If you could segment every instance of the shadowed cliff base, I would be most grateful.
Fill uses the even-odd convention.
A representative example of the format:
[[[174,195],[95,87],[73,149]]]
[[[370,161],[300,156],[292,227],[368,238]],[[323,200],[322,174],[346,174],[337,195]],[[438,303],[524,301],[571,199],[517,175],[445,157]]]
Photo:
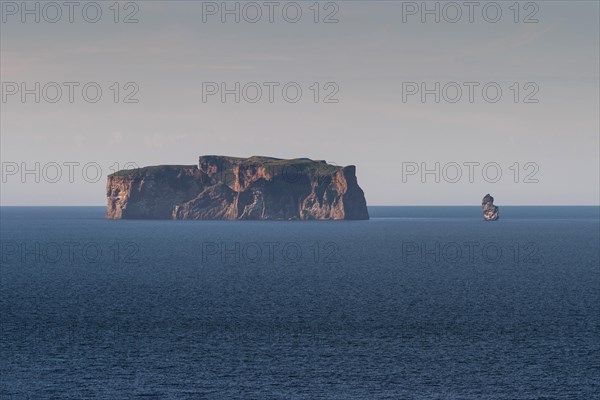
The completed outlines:
[[[200,156],[198,166],[173,165],[155,166],[119,171],[107,177],[107,204],[106,217],[110,219],[179,219],[202,220],[362,220],[369,219],[364,193],[358,185],[354,166],[343,167],[328,164],[323,160],[315,161],[305,158],[287,160],[267,157],[254,156],[249,158],[241,158],[222,156]]]

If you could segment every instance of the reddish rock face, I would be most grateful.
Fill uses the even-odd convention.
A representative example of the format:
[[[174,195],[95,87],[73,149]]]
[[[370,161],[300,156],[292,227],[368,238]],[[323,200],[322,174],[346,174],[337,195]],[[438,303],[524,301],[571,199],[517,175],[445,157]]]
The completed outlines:
[[[286,160],[264,157],[239,158],[219,156],[201,156],[198,166],[160,166],[120,171],[108,176],[107,183],[107,219],[171,219],[286,220],[294,219],[303,220],[341,220],[345,219],[360,220],[369,218],[363,191],[358,185],[354,166],[342,167],[307,159]]]

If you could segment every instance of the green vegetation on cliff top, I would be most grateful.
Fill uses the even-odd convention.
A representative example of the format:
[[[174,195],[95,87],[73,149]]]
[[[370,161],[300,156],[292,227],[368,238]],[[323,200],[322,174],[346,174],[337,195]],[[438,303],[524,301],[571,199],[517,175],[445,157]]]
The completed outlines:
[[[210,160],[217,160],[217,166],[220,162],[227,163],[231,162],[234,165],[239,165],[243,167],[257,167],[261,166],[276,171],[285,171],[289,173],[312,172],[318,175],[331,175],[343,168],[342,166],[328,164],[323,160],[313,160],[306,158],[286,159],[282,159],[260,156],[253,156],[248,158],[244,158],[223,156],[202,156],[201,159]],[[197,165],[159,165],[133,169],[121,170],[114,173],[108,176],[153,175],[157,173],[165,173],[170,174],[180,172],[182,169],[193,170],[199,169]],[[226,171],[232,168],[225,168]]]

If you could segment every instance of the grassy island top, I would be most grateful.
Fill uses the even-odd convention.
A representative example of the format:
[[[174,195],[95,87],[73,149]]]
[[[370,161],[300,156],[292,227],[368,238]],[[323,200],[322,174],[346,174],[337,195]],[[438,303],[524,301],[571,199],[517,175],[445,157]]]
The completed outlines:
[[[196,172],[200,165],[215,165],[221,171],[227,171],[232,170],[236,165],[242,168],[250,168],[263,167],[274,172],[283,171],[289,168],[288,173],[310,172],[319,175],[330,175],[335,173],[344,167],[329,164],[324,160],[312,160],[308,158],[283,159],[261,156],[254,156],[247,158],[212,155],[200,156],[198,165],[162,165],[122,170],[113,173],[108,177],[131,176],[144,176],[160,174],[172,175],[181,173],[183,171]]]

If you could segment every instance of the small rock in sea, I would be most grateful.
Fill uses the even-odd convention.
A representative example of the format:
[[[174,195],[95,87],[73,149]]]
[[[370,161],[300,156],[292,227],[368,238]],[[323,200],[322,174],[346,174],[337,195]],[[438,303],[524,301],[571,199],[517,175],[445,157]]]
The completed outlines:
[[[490,194],[486,194],[482,201],[482,206],[483,216],[485,221],[496,221],[499,217],[499,208],[493,204],[494,198]]]

